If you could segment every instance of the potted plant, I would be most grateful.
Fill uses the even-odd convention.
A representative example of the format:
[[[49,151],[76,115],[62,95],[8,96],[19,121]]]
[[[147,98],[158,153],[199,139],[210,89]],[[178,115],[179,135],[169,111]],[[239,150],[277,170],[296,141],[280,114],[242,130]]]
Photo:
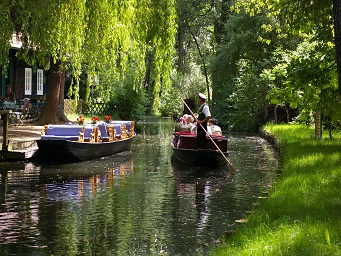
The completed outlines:
[[[96,116],[93,116],[91,119],[92,124],[95,124],[101,120]]]
[[[112,118],[113,117],[109,115],[105,115],[104,118],[104,119],[106,123],[110,123],[110,122]]]
[[[84,123],[85,119],[81,114],[77,119],[77,121],[79,125],[83,125]]]

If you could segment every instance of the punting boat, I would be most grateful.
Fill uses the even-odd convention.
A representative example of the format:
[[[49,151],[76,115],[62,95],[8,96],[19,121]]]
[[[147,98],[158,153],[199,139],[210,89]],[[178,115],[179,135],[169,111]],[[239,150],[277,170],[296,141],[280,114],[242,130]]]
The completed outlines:
[[[210,138],[206,137],[206,149],[198,149],[197,143],[197,139],[196,134],[185,132],[175,132],[171,145],[174,153],[175,157],[182,162],[189,164],[196,165],[217,165],[225,163],[227,159],[223,158],[228,156],[227,145],[227,138],[224,136],[212,136],[212,138],[216,145],[215,146]],[[221,152],[217,149],[216,144],[221,151]],[[222,152],[224,155],[223,157]]]
[[[33,157],[46,161],[59,161],[63,162],[84,161],[110,155],[127,150],[131,147],[132,140],[135,136],[134,129],[134,121],[113,121],[113,123],[107,124],[104,122],[94,125],[50,125],[46,125],[40,139],[36,141],[39,149]]]

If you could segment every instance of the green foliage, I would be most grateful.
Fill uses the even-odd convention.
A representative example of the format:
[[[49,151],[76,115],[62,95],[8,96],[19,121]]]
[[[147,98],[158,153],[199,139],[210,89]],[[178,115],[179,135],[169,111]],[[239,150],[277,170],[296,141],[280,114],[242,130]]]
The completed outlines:
[[[112,1],[104,0],[74,0],[70,1],[48,0],[40,1],[1,1],[0,6],[0,41],[0,66],[5,67],[8,61],[9,42],[14,31],[24,44],[18,53],[18,57],[24,59],[28,65],[49,68],[51,57],[54,62],[61,61],[61,69],[69,69],[70,78],[68,88],[68,97],[78,99],[81,90],[87,102],[90,98],[90,89],[94,79],[98,77],[97,90],[100,98],[108,101],[113,86],[123,86],[122,91],[130,91],[141,92],[146,69],[145,57],[151,52],[153,57],[151,61],[152,69],[149,79],[153,88],[153,96],[150,100],[154,110],[158,110],[163,91],[167,91],[171,85],[172,57],[174,53],[174,42],[176,15],[174,0],[159,1],[155,0]],[[82,71],[87,74],[87,83],[82,76]],[[82,78],[81,89],[79,82],[80,76]],[[121,82],[112,83],[112,80]],[[130,88],[125,87],[130,84]]]
[[[271,85],[271,89],[266,97],[274,104],[279,105],[287,102],[292,108],[296,108],[301,112],[297,120],[305,122],[310,122],[312,117],[311,113],[315,113],[321,111],[325,118],[333,123],[337,123],[340,118],[341,112],[339,104],[339,96],[336,70],[332,67],[335,60],[334,54],[334,47],[332,43],[328,44],[318,41],[311,41],[311,36],[305,36],[302,41],[295,50],[288,50],[282,51],[278,50],[274,56],[275,65],[269,70],[264,70],[262,76],[267,79]]]
[[[139,115],[141,115],[146,112],[144,107],[145,101],[145,97],[143,89],[135,90],[131,90],[131,84],[129,84],[127,80],[124,81],[127,83],[119,86],[116,86],[114,91],[112,91],[111,97],[109,102],[111,111],[109,114],[118,119],[127,120],[137,120]]]
[[[240,0],[235,2],[231,9],[235,14],[228,19],[225,25],[226,37],[211,64],[211,69],[213,85],[213,93],[216,110],[222,112],[227,111],[231,113],[222,114],[222,121],[228,124],[230,128],[238,130],[253,129],[258,125],[262,125],[267,118],[266,110],[269,103],[279,106],[289,106],[300,111],[296,121],[311,122],[315,112],[321,112],[326,120],[326,126],[334,128],[339,121],[341,114],[339,106],[333,32],[332,6],[330,2],[324,1],[264,1],[253,0],[249,1]]]
[[[269,45],[258,38],[272,38],[274,32],[261,29],[262,24],[272,22],[263,13],[252,17],[245,14],[239,14],[229,18],[225,26],[227,33],[226,33],[224,42],[211,62],[210,69],[212,76],[213,104],[213,112],[217,114],[220,124],[225,124],[230,129],[237,131],[257,131],[259,126],[264,122],[266,111],[265,97],[267,90],[267,84],[259,76],[261,72],[269,63],[263,60],[269,58],[273,45]]]
[[[233,109],[230,110],[228,117],[229,129],[236,131],[247,131],[258,132],[258,129],[261,125],[261,114],[262,102],[261,98],[262,94],[262,85],[260,80],[256,77],[250,78],[245,76],[245,81],[240,82],[244,84],[237,84],[235,92],[231,96],[230,94],[230,99],[233,105]]]
[[[1,1],[0,4],[0,57],[0,67],[4,67],[4,68],[8,67],[8,54],[10,47],[10,41],[12,38],[12,34],[14,30],[14,25],[11,21],[10,16],[10,3],[7,1]]]
[[[179,91],[175,90],[169,90],[166,92],[162,92],[160,112],[163,117],[170,117],[177,118],[182,115],[182,110],[183,112],[181,101],[179,94]]]

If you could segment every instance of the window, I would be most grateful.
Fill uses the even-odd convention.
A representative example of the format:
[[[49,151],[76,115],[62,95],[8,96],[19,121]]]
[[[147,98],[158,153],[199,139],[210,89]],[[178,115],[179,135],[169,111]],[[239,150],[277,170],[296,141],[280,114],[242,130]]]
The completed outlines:
[[[37,72],[37,95],[43,95],[43,71],[42,69],[38,69]]]
[[[32,69],[30,68],[25,68],[25,95],[31,95],[32,93]]]

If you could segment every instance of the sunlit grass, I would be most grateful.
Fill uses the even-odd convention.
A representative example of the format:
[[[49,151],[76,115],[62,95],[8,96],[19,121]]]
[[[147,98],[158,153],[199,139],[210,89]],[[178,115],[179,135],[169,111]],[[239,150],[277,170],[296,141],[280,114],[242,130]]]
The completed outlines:
[[[341,255],[341,221],[340,217],[341,209],[341,138],[340,133],[334,134],[334,139],[330,140],[326,133],[325,138],[317,141],[314,137],[314,129],[298,125],[271,125],[264,128],[275,135],[281,146],[281,152],[283,159],[283,171],[277,182],[271,189],[268,199],[264,200],[254,214],[248,217],[248,223],[239,229],[236,235],[227,241],[225,246],[214,253],[214,255]]]
[[[330,232],[331,228],[321,223],[314,223],[307,221],[309,223],[299,222],[294,223],[283,223],[274,229],[261,227],[253,232],[250,230],[243,230],[243,236],[238,236],[240,242],[234,244],[232,243],[228,244],[226,248],[219,251],[214,255],[243,255],[247,256],[252,255],[332,255],[340,255],[341,250],[337,244],[333,243],[333,241],[335,234]]]

